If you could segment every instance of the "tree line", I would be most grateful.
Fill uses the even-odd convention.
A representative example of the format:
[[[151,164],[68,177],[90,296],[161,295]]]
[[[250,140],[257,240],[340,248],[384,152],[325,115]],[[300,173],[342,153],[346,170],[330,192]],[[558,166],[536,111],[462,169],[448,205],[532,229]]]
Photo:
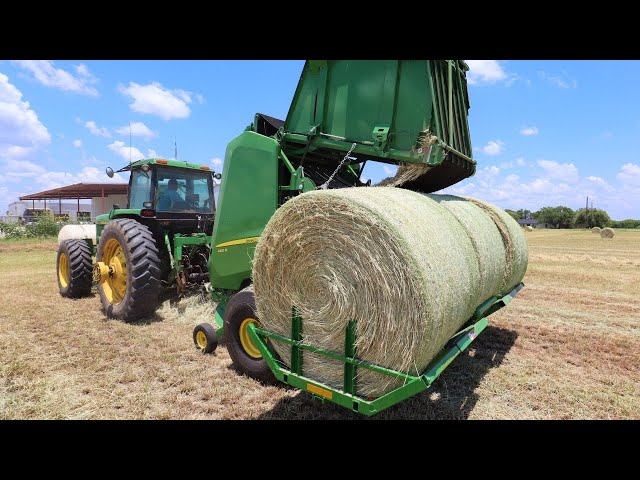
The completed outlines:
[[[556,207],[544,207],[539,210],[534,212],[525,209],[515,210],[506,209],[505,211],[516,220],[532,218],[537,219],[539,223],[549,224],[556,228],[587,228],[598,227],[603,228],[607,227],[618,228],[640,228],[640,220],[630,219],[615,221],[610,218],[606,211],[599,209],[589,209],[588,213],[584,207],[575,211],[568,207],[564,206],[558,206]]]

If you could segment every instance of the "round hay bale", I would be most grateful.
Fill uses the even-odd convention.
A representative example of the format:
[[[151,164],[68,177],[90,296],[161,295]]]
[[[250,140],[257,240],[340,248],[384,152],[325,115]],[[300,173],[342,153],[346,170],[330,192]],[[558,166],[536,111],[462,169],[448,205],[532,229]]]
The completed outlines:
[[[601,230],[600,235],[603,238],[613,238],[615,234],[615,231],[611,228],[608,227]]]
[[[594,227],[591,229],[592,233],[600,234],[601,230],[601,228],[599,227]]]
[[[308,192],[290,200],[278,210],[267,224],[255,251],[253,277],[258,315],[265,329],[290,336],[292,307],[296,306],[303,321],[303,341],[343,355],[346,325],[351,320],[355,320],[357,356],[361,359],[393,369],[413,374],[421,373],[449,339],[466,321],[477,307],[489,297],[516,285],[523,278],[527,262],[527,245],[520,227],[508,214],[480,200],[448,196],[429,195],[388,187],[370,187]],[[344,365],[321,355],[303,352],[303,375],[341,389]],[[380,396],[402,382],[359,367],[357,382],[360,395]],[[274,340],[273,346],[287,364],[290,360],[288,346]]]
[[[534,231],[534,228],[531,226],[526,226],[525,229],[527,231]]]

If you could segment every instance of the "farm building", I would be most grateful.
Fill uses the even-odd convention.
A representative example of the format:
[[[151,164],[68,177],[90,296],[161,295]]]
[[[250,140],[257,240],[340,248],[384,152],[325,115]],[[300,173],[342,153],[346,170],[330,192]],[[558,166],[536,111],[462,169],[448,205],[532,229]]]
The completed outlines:
[[[524,219],[518,219],[517,221],[519,225],[524,226],[531,226],[534,228],[539,227],[537,228],[542,228],[542,225],[538,225],[538,220],[534,218],[528,218]]]
[[[100,183],[80,183],[22,196],[17,201],[10,204],[7,214],[8,220],[21,218],[28,209],[35,209],[50,210],[56,215],[68,215],[70,220],[74,221],[78,219],[78,212],[80,212],[81,219],[94,220],[97,215],[109,212],[114,204],[118,204],[123,207],[127,204],[128,184]]]

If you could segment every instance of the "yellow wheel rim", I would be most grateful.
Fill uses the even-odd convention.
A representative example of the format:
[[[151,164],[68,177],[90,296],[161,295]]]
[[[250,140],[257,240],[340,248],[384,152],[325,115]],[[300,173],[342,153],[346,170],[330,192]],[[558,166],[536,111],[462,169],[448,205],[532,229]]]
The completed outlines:
[[[68,287],[70,274],[69,271],[69,263],[67,255],[65,253],[61,253],[59,257],[58,266],[58,274],[60,285],[64,288]]]
[[[205,333],[202,331],[198,331],[196,334],[196,342],[199,348],[201,349],[205,349],[207,345],[207,339]]]
[[[126,259],[124,251],[119,243],[115,238],[107,240],[103,251],[103,255],[101,261],[109,267],[109,273],[100,284],[106,297],[110,304],[116,305],[122,302],[126,294],[127,286],[127,278]]]
[[[239,332],[240,340],[241,344],[246,353],[253,358],[258,359],[263,357],[249,336],[248,329],[249,324],[256,324],[257,327],[259,324],[255,319],[251,318],[247,318],[241,323]]]

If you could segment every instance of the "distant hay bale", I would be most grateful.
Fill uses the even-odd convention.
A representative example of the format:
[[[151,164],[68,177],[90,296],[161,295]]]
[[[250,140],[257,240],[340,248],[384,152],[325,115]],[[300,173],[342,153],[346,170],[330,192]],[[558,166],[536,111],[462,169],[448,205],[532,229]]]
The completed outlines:
[[[532,231],[535,229],[531,226],[526,226],[525,229],[527,231]]]
[[[504,212],[480,200],[438,195],[425,195],[397,188],[373,187],[308,192],[289,201],[276,212],[267,225],[255,250],[253,276],[258,315],[265,329],[290,336],[292,306],[296,306],[303,320],[303,341],[343,355],[345,329],[349,320],[355,320],[357,356],[361,359],[411,374],[421,373],[449,339],[469,318],[477,306],[496,293],[504,293],[522,280],[527,266],[527,242],[516,221]],[[343,364],[316,354],[303,352],[303,374],[317,381],[342,388]],[[379,396],[402,383],[397,380],[360,368],[357,380],[358,392],[363,395]],[[289,347],[274,340],[273,346],[285,362],[290,363]]]
[[[591,229],[592,233],[600,234],[601,232],[601,228],[599,227],[594,227]]]
[[[615,231],[611,228],[608,227],[601,230],[600,235],[603,238],[613,238],[615,234]]]

